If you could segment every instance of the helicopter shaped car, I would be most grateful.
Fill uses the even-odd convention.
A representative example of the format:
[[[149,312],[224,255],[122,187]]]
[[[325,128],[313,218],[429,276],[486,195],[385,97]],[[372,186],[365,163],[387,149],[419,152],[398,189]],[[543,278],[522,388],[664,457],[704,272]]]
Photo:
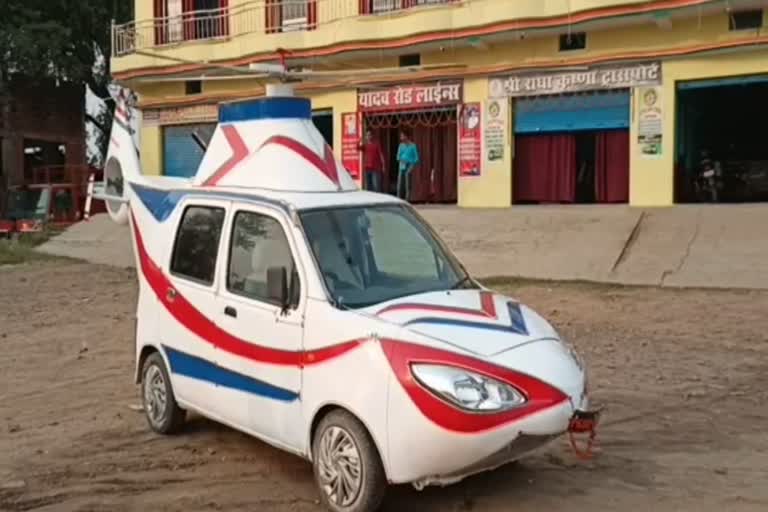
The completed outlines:
[[[290,83],[268,84],[265,98],[219,105],[219,122],[195,176],[189,180],[141,175],[136,148],[127,129],[125,99],[118,100],[104,179],[96,194],[116,222],[130,224],[139,284],[136,331],[136,376],[150,428],[165,435],[179,430],[189,409],[310,460],[323,502],[331,511],[372,511],[378,509],[388,484],[445,485],[516,460],[568,432],[591,430],[598,419],[589,409],[585,368],[578,356],[547,321],[523,304],[477,284],[432,229],[410,205],[392,196],[360,190],[312,124],[310,100],[293,96]],[[270,68],[265,74],[283,79],[291,73]]]

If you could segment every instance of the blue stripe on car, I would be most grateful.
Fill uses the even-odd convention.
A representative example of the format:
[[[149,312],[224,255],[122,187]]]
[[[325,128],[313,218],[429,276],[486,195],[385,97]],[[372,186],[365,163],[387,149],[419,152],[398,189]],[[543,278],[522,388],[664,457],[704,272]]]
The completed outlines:
[[[298,399],[299,394],[290,390],[278,387],[260,380],[220,367],[204,359],[164,346],[170,365],[171,373],[185,376],[194,379],[212,383],[221,386],[280,401],[291,402]]]

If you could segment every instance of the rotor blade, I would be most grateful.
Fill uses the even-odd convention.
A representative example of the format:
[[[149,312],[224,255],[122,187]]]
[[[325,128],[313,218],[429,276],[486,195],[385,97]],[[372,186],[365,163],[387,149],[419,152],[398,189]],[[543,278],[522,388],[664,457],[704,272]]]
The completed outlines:
[[[353,77],[359,75],[363,75],[367,76],[374,75],[394,75],[444,69],[466,68],[466,64],[454,63],[449,64],[432,64],[416,66],[379,68],[359,68],[332,70],[290,70],[286,71],[286,76],[293,76],[298,78],[305,77],[336,77],[340,76]]]
[[[256,74],[262,75],[271,72],[263,70],[255,72],[247,68],[227,65],[198,60],[187,59],[154,53],[144,50],[135,50],[135,53],[141,55],[180,63],[196,65],[197,66],[208,67],[225,70],[245,75]],[[281,65],[279,67],[279,72],[275,72],[278,68],[273,65],[269,69],[277,75],[281,75],[285,72]]]

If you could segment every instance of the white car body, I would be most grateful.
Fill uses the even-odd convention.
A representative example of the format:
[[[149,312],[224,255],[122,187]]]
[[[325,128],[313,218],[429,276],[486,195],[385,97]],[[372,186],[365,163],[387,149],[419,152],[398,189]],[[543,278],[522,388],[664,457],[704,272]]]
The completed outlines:
[[[585,371],[577,356],[547,321],[519,302],[484,288],[437,290],[400,297],[362,308],[346,308],[334,302],[301,220],[302,213],[320,208],[408,206],[397,198],[361,190],[332,154],[307,115],[309,102],[298,98],[268,98],[222,108],[222,118],[198,171],[191,183],[140,176],[134,147],[120,124],[120,108],[113,133],[106,178],[124,177],[126,184],[99,192],[116,222],[130,222],[139,283],[136,338],[137,377],[148,352],[159,351],[169,371],[177,404],[311,460],[313,428],[328,409],[343,408],[364,424],[377,448],[388,483],[449,484],[469,475],[513,461],[567,432],[575,411],[588,409]],[[288,309],[230,292],[227,285],[227,266],[234,215],[239,211],[253,212],[276,221],[286,235],[300,284],[297,303]],[[515,387],[526,398],[522,405],[498,412],[471,412],[456,406],[415,378],[411,365],[422,362],[469,370]],[[201,284],[171,272],[172,252],[182,213],[192,204],[225,209],[213,283]]]

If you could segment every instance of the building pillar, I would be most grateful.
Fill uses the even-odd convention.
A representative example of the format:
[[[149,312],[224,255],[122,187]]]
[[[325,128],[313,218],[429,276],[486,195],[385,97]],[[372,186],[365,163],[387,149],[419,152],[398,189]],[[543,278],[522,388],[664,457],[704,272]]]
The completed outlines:
[[[464,103],[479,102],[481,109],[481,145],[480,176],[457,176],[458,182],[458,206],[463,207],[507,207],[512,204],[513,139],[511,132],[511,114],[510,101],[506,98],[499,100],[502,104],[504,114],[504,141],[502,147],[502,157],[489,161],[485,134],[488,118],[489,93],[487,77],[466,79],[464,83]]]
[[[140,161],[142,173],[148,175],[161,175],[163,171],[162,127],[159,125],[150,125],[142,124],[140,131]]]
[[[674,204],[674,157],[675,144],[674,137],[676,108],[675,81],[668,79],[662,63],[662,84],[656,87],[637,87],[632,89],[632,97],[630,103],[630,171],[629,202],[631,206],[643,207],[670,206]],[[643,143],[638,139],[641,133],[640,124],[648,122],[649,116],[653,116],[655,111],[661,118],[661,142],[659,146]],[[649,104],[655,92],[656,100],[654,105]]]

